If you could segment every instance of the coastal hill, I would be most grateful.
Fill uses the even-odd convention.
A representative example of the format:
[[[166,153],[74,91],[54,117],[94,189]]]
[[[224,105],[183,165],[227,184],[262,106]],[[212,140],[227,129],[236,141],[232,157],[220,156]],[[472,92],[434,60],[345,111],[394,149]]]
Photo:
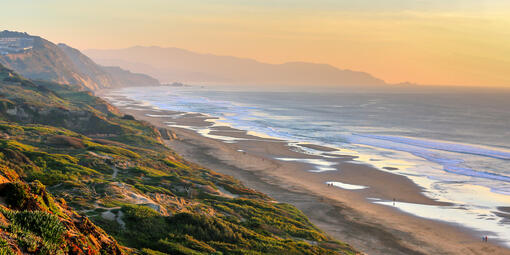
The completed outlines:
[[[116,86],[115,81],[105,72],[89,61],[84,57],[85,62],[81,65],[76,65],[79,61],[74,61],[58,46],[38,36],[33,36],[23,33],[4,31],[0,33],[0,40],[15,42],[15,40],[30,40],[32,44],[24,49],[16,49],[15,45],[9,45],[12,50],[4,53],[0,55],[0,63],[9,68],[29,78],[37,80],[45,80],[68,84],[72,84],[80,87],[84,89],[96,89]]]
[[[113,69],[115,73],[110,73],[111,68],[105,68],[96,64],[89,58],[77,50],[64,44],[56,44],[37,36],[32,36],[25,33],[6,31],[0,32],[0,63],[9,68],[31,79],[51,81],[66,84],[71,84],[87,90],[95,90],[103,88],[109,88],[125,86],[148,86],[159,85],[159,82],[153,78],[138,74],[134,74],[124,70]],[[123,83],[127,81],[136,81],[136,84]]]
[[[201,54],[177,48],[145,47],[138,46],[124,49],[104,50],[86,49],[84,53],[98,63],[105,65],[116,65],[129,70],[148,74],[164,82],[170,82],[175,81],[195,83],[207,82],[208,83],[245,85],[300,85],[335,86],[376,86],[385,85],[385,82],[366,73],[348,70],[341,70],[330,65],[299,62],[295,62],[280,64],[268,64],[249,59],[226,56],[219,56],[208,54]]]
[[[103,70],[110,74],[113,79],[116,80],[120,87],[143,86],[157,86],[161,83],[156,79],[148,75],[140,73],[134,73],[116,66],[101,66]]]
[[[235,179],[187,162],[165,145],[166,140],[176,138],[171,130],[156,128],[129,115],[122,115],[116,108],[77,85],[27,79],[0,64],[0,254],[238,254],[357,254],[350,246],[332,239],[313,225],[303,213],[291,205],[277,202],[264,194],[248,188]]]

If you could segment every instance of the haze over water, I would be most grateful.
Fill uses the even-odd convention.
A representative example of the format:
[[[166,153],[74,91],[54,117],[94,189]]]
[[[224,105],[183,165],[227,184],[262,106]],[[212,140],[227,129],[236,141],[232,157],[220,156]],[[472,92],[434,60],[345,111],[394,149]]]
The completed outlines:
[[[407,176],[425,189],[425,194],[430,197],[455,204],[447,207],[426,206],[401,203],[399,209],[421,216],[460,224],[482,231],[491,231],[490,236],[500,239],[508,244],[510,239],[509,211],[503,207],[510,205],[510,113],[509,93],[433,93],[421,94],[417,93],[401,94],[390,93],[292,92],[260,92],[192,87],[156,87],[142,91],[136,88],[123,89],[122,93],[133,99],[145,101],[159,108],[178,111],[203,113],[220,118],[220,122],[230,126],[296,142],[305,142],[339,148],[339,153],[359,156],[356,162],[373,165],[381,170]],[[374,202],[384,204],[388,203],[374,198]]]

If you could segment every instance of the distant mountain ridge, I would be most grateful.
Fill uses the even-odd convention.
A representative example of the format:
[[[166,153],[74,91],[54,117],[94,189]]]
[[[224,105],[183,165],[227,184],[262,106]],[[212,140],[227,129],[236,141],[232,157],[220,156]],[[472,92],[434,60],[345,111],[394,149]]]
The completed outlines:
[[[123,72],[116,71],[114,74],[109,73],[110,69],[105,68],[97,64],[78,50],[64,44],[56,44],[37,36],[33,36],[26,33],[7,31],[2,31],[0,34],[0,64],[5,66],[31,79],[49,81],[72,85],[84,90],[94,90],[127,86],[144,86],[159,85],[158,81],[151,77],[136,74],[123,70]],[[122,82],[131,80],[139,82],[139,84],[132,83],[126,84]]]
[[[85,50],[84,53],[98,63],[105,65],[115,65],[138,72],[146,73],[164,82],[178,81],[185,82],[199,82],[261,85],[315,85],[338,86],[378,86],[387,84],[382,80],[367,73],[348,70],[342,70],[327,64],[317,64],[302,62],[292,62],[281,64],[269,64],[250,59],[227,56],[218,56],[210,54],[203,54],[177,48],[145,47],[138,46],[130,48],[111,50]]]

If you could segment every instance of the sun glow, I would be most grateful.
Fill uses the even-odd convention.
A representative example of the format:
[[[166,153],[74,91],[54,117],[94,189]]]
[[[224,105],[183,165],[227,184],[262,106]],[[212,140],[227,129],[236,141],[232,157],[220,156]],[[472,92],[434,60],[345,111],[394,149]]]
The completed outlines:
[[[510,77],[508,73],[510,62],[510,4],[497,0],[475,1],[415,1],[386,0],[382,1],[334,1],[330,0],[298,1],[281,0],[241,1],[226,0],[210,1],[164,1],[160,0],[138,1],[69,1],[55,0],[42,2],[23,0],[4,4],[10,11],[2,15],[0,29],[20,30],[39,35],[57,42],[65,42],[80,49],[129,47],[135,45],[177,47],[200,52],[253,58],[267,63],[281,63],[291,61],[303,61],[330,64],[340,68],[367,72],[390,83],[409,81],[422,84],[488,86],[510,87]],[[30,14],[20,16],[21,12]]]

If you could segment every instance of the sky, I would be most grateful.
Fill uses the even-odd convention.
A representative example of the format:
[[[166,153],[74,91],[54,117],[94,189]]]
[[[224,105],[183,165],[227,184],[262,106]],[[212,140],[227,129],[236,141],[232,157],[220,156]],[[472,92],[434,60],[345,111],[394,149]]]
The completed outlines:
[[[137,45],[148,46],[177,47],[203,53],[251,58],[264,62],[276,64],[293,61],[301,61],[330,64],[339,68],[367,72],[390,83],[409,82],[430,85],[459,85],[496,87],[510,87],[510,1],[506,0],[239,0],[59,0],[10,0],[2,3],[2,14],[0,18],[0,29],[21,31],[40,36],[56,43],[62,42],[79,49],[106,49],[123,48]]]

